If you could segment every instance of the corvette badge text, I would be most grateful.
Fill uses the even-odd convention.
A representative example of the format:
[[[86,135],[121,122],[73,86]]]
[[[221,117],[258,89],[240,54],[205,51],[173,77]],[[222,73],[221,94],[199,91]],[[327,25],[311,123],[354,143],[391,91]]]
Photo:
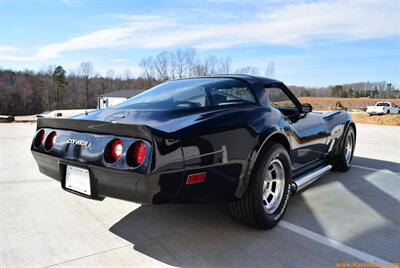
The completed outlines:
[[[78,145],[83,147],[87,147],[89,146],[89,142],[84,140],[70,139],[69,138],[66,142],[67,144],[71,144]]]

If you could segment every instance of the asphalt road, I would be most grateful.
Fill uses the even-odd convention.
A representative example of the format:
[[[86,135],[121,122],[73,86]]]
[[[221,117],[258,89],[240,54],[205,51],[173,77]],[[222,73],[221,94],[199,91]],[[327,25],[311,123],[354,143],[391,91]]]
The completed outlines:
[[[358,125],[358,137],[353,168],[347,173],[331,173],[291,199],[283,221],[275,228],[269,231],[255,230],[232,221],[225,204],[143,206],[133,203],[107,198],[102,202],[90,200],[62,191],[58,182],[40,174],[29,151],[30,142],[35,130],[35,124],[0,124],[0,130],[1,248],[1,267],[23,267],[27,266],[46,267],[76,266],[111,267],[129,266],[134,267],[175,266],[198,267],[218,266],[231,267],[335,267],[336,263],[373,261],[384,262],[400,262],[400,127],[390,127],[366,125]]]

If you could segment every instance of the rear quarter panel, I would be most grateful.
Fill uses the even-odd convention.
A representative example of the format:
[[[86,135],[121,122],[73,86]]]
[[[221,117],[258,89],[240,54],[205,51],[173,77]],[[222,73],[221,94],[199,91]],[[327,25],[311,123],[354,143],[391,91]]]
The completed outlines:
[[[234,199],[236,191],[240,183],[247,175],[249,165],[252,155],[262,142],[263,138],[271,131],[276,128],[267,122],[273,122],[273,116],[270,109],[262,106],[254,105],[256,106],[238,107],[207,115],[191,125],[176,132],[176,133],[182,144],[182,148],[185,161],[185,173],[182,187],[175,201],[180,202],[196,201],[200,202],[204,201]],[[207,177],[204,183],[200,183],[191,185],[187,185],[185,180],[188,175],[206,171]]]

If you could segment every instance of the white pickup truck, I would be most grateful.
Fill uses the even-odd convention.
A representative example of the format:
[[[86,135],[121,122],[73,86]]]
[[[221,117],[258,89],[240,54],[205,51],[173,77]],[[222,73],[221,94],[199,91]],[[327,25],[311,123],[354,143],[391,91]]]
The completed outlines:
[[[378,102],[373,106],[367,106],[367,111],[365,111],[371,115],[376,114],[399,114],[400,112],[400,108],[396,105],[394,103],[386,102]]]

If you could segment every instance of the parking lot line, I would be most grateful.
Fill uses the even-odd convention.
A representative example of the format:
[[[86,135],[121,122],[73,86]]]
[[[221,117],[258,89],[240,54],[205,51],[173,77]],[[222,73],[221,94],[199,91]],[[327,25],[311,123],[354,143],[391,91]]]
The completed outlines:
[[[363,252],[353,248],[345,245],[332,239],[328,238],[296,225],[288,222],[282,219],[278,225],[284,228],[314,241],[321,244],[332,248],[342,252],[360,260],[369,263],[375,262],[381,265],[390,265],[391,263],[385,260],[380,258]]]
[[[400,173],[399,172],[395,172],[388,170],[383,169],[379,169],[368,167],[363,166],[359,165],[354,165],[353,163],[352,167],[368,170],[377,172],[381,172],[386,173],[395,174],[400,176]]]
[[[43,268],[47,268],[59,266],[64,264],[90,257],[101,254],[116,250],[131,246],[132,244],[130,243],[125,245],[124,245],[108,249],[98,252],[97,252],[83,256],[78,257],[76,258],[70,259],[57,263],[44,266],[43,267]]]

